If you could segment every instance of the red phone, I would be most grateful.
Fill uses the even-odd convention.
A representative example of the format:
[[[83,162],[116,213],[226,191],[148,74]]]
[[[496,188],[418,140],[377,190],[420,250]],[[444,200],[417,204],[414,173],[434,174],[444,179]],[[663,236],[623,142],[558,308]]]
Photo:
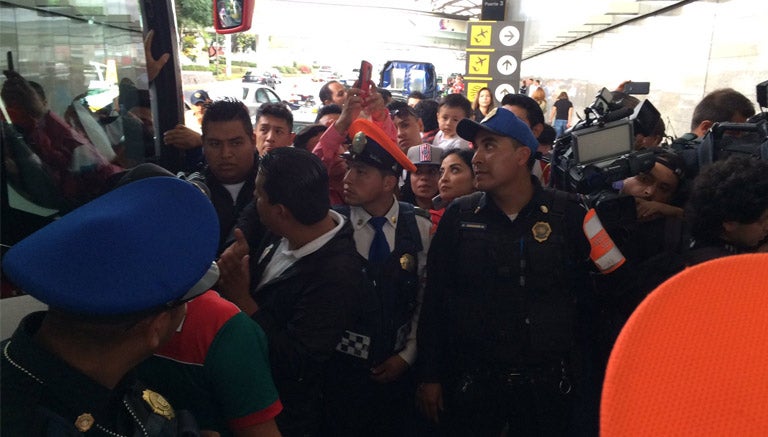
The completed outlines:
[[[372,72],[372,64],[367,61],[362,60],[360,66],[359,77],[355,85],[358,88],[362,91],[363,98],[367,96],[370,90],[370,84]]]

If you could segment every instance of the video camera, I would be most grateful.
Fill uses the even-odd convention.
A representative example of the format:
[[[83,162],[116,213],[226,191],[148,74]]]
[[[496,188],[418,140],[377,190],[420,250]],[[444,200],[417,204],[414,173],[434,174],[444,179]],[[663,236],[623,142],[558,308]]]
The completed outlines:
[[[620,195],[612,187],[613,183],[649,170],[655,165],[655,154],[651,151],[634,151],[635,133],[651,135],[660,118],[658,110],[647,100],[637,104],[632,108],[622,104],[622,99],[635,98],[603,88],[596,97],[595,102],[584,110],[585,118],[556,140],[552,154],[551,163],[552,173],[550,185],[561,190],[582,194],[587,206],[596,208],[603,220],[617,224],[634,222],[636,211],[633,197]]]
[[[719,122],[714,124],[703,139],[698,151],[698,160],[700,169],[718,160],[725,159],[732,155],[746,155],[758,159],[768,159],[768,115],[762,109],[768,107],[768,80],[756,85],[758,104],[762,110],[743,123]],[[734,135],[737,132],[741,134]]]
[[[690,177],[694,177],[706,166],[716,161],[725,159],[733,155],[749,156],[756,159],[768,159],[768,114],[761,109],[768,108],[768,80],[756,85],[757,99],[761,111],[751,117],[744,123],[720,122],[714,123],[701,141],[682,137],[671,144],[672,148],[684,158]]]
[[[552,185],[556,188],[566,191],[589,195],[609,187],[612,183],[651,169],[654,163],[654,153],[634,150],[635,132],[650,136],[660,117],[658,110],[647,100],[637,105],[632,109],[615,102],[614,93],[603,88],[592,105],[585,109],[585,118],[556,140],[552,155]]]

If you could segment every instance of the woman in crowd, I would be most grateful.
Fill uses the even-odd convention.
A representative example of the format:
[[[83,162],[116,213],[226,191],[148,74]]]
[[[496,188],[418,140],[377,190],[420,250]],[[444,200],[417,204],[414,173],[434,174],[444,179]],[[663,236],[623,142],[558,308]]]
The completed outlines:
[[[440,178],[438,184],[439,194],[433,200],[433,207],[430,211],[433,224],[432,233],[434,233],[447,205],[453,200],[457,198],[471,193],[475,191],[474,182],[474,173],[472,167],[473,150],[454,148],[445,152],[440,165]]]
[[[492,94],[489,88],[483,87],[478,91],[472,104],[473,115],[473,119],[478,122],[482,121],[494,107],[494,103]]]
[[[571,119],[573,115],[573,105],[565,91],[561,91],[551,109],[550,120],[552,125],[555,129],[558,137],[562,136],[567,129],[571,127]]]

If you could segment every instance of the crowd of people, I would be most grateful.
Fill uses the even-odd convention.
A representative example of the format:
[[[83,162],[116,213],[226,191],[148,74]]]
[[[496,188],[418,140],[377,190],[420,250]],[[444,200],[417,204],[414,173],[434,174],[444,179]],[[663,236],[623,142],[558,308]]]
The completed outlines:
[[[196,156],[199,173],[177,176],[154,163],[112,168],[122,155],[100,159],[96,172],[72,175],[69,163],[56,166],[53,182],[38,169],[31,179],[24,156],[45,151],[21,147],[24,139],[39,148],[42,129],[65,124],[46,112],[44,98],[19,77],[6,80],[2,95],[10,110],[29,115],[16,148],[15,183],[33,193],[40,184],[86,185],[85,177],[102,179],[102,193],[65,197],[72,211],[10,249],[3,259],[3,271],[19,287],[51,307],[47,312],[30,314],[2,347],[2,433],[9,435],[74,435],[91,431],[111,435],[177,435],[185,427],[234,436],[426,436],[597,435],[601,385],[612,343],[637,305],[662,282],[691,265],[724,256],[768,250],[768,161],[738,153],[704,164],[690,160],[715,122],[745,123],[757,113],[749,99],[732,89],[719,89],[705,96],[692,112],[691,133],[664,147],[662,136],[637,134],[634,148],[650,152],[650,165],[611,186],[614,204],[623,206],[617,218],[582,194],[552,188],[551,146],[572,127],[573,106],[563,91],[550,109],[531,84],[496,103],[489,89],[479,90],[473,103],[458,91],[433,100],[417,95],[407,101],[387,101],[373,84],[368,91],[331,81],[322,86],[316,124],[295,134],[291,109],[273,102],[260,106],[253,125],[246,105],[233,98],[211,101],[203,91],[193,96],[200,115],[199,130],[183,124],[164,134],[164,141]],[[96,147],[78,136],[53,138],[47,142],[73,142],[69,149]]]

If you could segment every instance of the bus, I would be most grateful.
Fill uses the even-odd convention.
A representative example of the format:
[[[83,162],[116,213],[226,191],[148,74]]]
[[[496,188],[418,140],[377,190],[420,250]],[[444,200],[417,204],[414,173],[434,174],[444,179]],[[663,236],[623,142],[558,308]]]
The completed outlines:
[[[175,173],[184,169],[184,152],[162,143],[162,133],[185,121],[176,14],[173,0],[37,0],[2,0],[0,4],[0,46],[4,57],[1,102],[3,167],[0,171],[1,231],[2,255],[15,243],[98,194],[101,188],[122,171],[143,162],[153,162]],[[254,0],[211,0],[214,28],[221,33],[241,32],[250,28]],[[24,294],[4,279],[2,298]],[[3,316],[3,339],[9,334],[4,328],[15,323]],[[4,307],[16,299],[3,299]],[[12,312],[3,308],[4,315]]]

